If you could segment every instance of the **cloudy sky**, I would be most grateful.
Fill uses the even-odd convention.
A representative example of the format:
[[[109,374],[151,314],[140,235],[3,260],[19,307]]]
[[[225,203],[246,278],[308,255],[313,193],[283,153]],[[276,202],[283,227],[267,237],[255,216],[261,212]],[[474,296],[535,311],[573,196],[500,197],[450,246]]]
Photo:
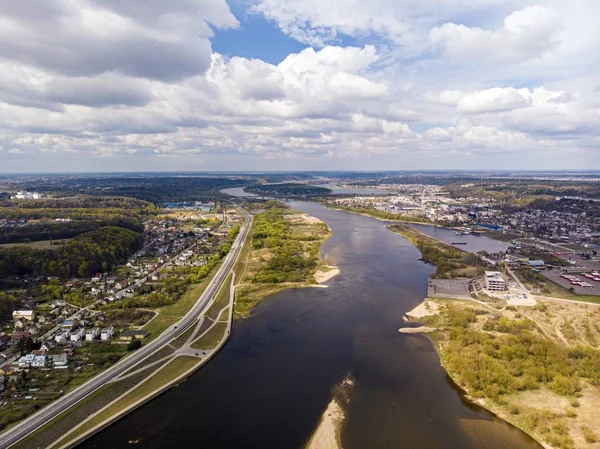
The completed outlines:
[[[0,172],[174,170],[446,169],[451,168],[600,169],[600,2],[593,0],[182,0],[0,0]]]

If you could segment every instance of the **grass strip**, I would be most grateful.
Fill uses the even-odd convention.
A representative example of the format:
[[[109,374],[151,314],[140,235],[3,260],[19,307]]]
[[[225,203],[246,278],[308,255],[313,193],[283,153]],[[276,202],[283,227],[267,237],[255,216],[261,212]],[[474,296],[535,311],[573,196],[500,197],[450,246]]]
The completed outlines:
[[[225,307],[227,308],[223,309],[219,318],[219,321],[227,321],[229,316],[229,307]]]
[[[195,349],[205,350],[214,349],[224,337],[227,327],[227,323],[223,323],[219,322],[209,329],[209,331],[191,344],[191,347]]]
[[[212,319],[216,320],[220,314],[224,307],[228,306],[230,299],[231,287],[231,283],[233,275],[231,272],[227,277],[219,290],[217,294],[214,302],[209,309],[205,315]]]

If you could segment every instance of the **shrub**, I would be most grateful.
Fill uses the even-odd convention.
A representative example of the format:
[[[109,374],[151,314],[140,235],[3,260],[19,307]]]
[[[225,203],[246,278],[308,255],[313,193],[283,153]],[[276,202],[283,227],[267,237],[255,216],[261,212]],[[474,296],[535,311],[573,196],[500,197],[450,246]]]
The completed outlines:
[[[127,347],[127,351],[134,351],[138,349],[142,346],[142,341],[134,338],[129,343]]]
[[[569,378],[559,374],[555,376],[553,380],[549,384],[550,389],[556,393],[562,395],[567,396],[575,394],[581,390],[580,383],[578,378],[571,377]]]
[[[586,426],[581,428],[585,441],[589,443],[594,443],[598,441],[598,439],[596,435],[589,427]]]

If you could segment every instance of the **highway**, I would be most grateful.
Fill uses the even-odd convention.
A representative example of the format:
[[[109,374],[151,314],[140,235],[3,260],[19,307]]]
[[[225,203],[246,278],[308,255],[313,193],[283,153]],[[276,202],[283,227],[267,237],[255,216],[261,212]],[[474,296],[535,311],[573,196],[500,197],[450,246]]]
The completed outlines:
[[[88,381],[62,397],[56,400],[0,435],[0,448],[7,448],[15,444],[103,386],[114,377],[123,373],[184,332],[195,320],[199,318],[209,302],[215,295],[231,269],[242,247],[250,228],[253,217],[240,207],[239,211],[246,218],[236,239],[218,271],[209,285],[192,308],[181,320],[170,327],[154,340],[120,361],[105,371],[95,376]]]

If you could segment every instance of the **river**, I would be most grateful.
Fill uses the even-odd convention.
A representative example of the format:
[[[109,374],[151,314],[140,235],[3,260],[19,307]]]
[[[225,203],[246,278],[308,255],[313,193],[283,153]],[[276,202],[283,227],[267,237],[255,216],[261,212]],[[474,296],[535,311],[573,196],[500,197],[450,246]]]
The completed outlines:
[[[267,298],[256,307],[250,318],[235,323],[230,340],[212,361],[179,386],[162,395],[83,443],[82,448],[131,448],[137,446],[145,448],[181,448],[300,449],[306,443],[331,399],[332,389],[349,374],[356,380],[350,403],[346,405],[346,418],[342,433],[343,449],[489,448],[540,449],[531,438],[483,409],[467,402],[446,375],[429,340],[424,336],[399,334],[403,314],[418,304],[426,294],[427,278],[433,268],[418,260],[419,252],[400,236],[389,231],[384,222],[327,208],[313,203],[292,203],[295,207],[328,223],[335,234],[323,245],[323,257],[341,268],[341,274],[329,281],[329,288],[305,288],[284,291]]]
[[[456,247],[465,251],[476,253],[480,251],[485,251],[489,253],[505,253],[509,245],[505,242],[489,238],[484,236],[471,235],[456,235],[454,230],[430,225],[416,224],[411,224],[410,226],[436,239],[449,244],[461,242],[461,245],[456,245]]]

